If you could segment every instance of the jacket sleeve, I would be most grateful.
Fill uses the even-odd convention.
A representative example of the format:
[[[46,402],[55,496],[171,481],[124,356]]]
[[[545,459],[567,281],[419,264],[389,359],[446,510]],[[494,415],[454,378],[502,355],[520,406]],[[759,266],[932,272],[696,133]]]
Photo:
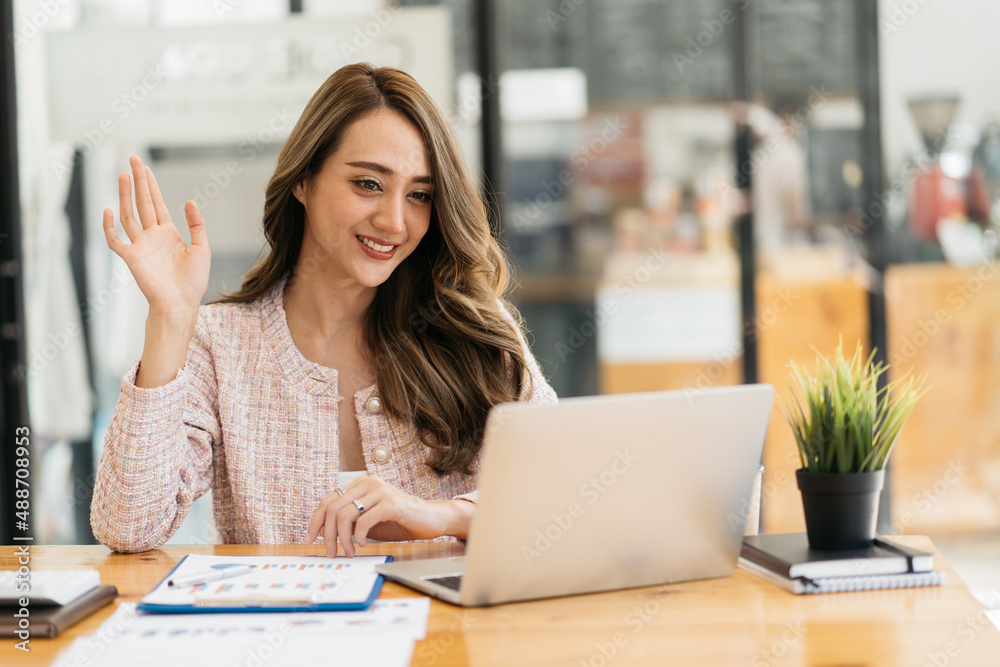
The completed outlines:
[[[193,502],[210,488],[213,468],[213,447],[221,442],[221,428],[218,417],[215,366],[208,344],[210,333],[204,317],[200,317],[184,365],[174,380],[160,387],[148,389],[136,387],[135,379],[140,361],[124,376],[115,413],[108,429],[97,472],[91,509],[91,523],[95,536],[110,549],[122,552],[137,552],[155,548],[167,541],[181,525]]]

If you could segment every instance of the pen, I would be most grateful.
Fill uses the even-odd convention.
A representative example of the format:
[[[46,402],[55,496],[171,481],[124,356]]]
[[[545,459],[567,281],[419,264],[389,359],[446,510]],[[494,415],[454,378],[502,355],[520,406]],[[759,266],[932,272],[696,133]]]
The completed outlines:
[[[174,587],[184,587],[208,582],[220,579],[234,577],[250,572],[254,566],[250,565],[238,565],[219,568],[213,571],[169,580],[167,586]]]

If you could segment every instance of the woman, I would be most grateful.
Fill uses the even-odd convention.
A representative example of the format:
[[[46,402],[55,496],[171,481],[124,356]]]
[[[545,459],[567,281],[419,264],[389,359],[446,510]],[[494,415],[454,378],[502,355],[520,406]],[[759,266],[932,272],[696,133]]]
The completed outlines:
[[[270,253],[248,273],[240,290],[209,306],[198,307],[208,287],[210,256],[203,219],[193,201],[184,206],[192,244],[187,247],[172,223],[151,171],[134,156],[131,160],[138,220],[134,216],[129,175],[119,175],[121,223],[131,245],[118,238],[111,209],[105,210],[103,224],[109,248],[125,260],[150,305],[141,360],[125,377],[99,466],[92,507],[94,534],[112,549],[131,552],[155,548],[175,533],[195,499],[211,487],[217,528],[223,543],[310,543],[322,536],[331,557],[340,542],[346,555],[354,556],[353,541],[465,537],[475,508],[475,485],[485,416],[491,405],[512,400],[547,402],[556,400],[520,334],[516,313],[503,299],[507,277],[504,258],[490,231],[486,213],[445,116],[427,94],[407,73],[358,63],[335,72],[313,96],[283,148],[266,191],[263,225]]]

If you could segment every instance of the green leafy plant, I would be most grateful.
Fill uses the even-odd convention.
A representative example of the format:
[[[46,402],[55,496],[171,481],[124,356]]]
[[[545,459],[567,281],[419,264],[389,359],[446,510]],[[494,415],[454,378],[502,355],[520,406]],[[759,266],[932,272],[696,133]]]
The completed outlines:
[[[783,402],[782,414],[794,432],[802,467],[807,473],[837,473],[870,472],[882,469],[887,462],[899,433],[924,390],[926,374],[916,379],[909,371],[904,377],[878,388],[879,377],[888,370],[888,366],[874,362],[875,350],[865,359],[860,341],[851,359],[844,358],[842,340],[831,360],[817,352],[816,371],[811,376],[803,366],[790,362],[794,383],[789,381],[791,404]]]

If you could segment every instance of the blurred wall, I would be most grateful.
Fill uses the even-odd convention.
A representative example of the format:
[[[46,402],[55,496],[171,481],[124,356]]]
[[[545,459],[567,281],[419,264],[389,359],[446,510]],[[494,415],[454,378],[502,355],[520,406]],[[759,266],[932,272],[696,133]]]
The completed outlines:
[[[959,95],[960,101],[954,120],[981,126],[989,120],[1000,120],[1000,89],[995,82],[1000,70],[1000,50],[997,46],[997,27],[1000,23],[1000,3],[990,0],[879,0],[882,125],[886,167],[892,170],[913,153],[922,149],[923,144],[906,104],[908,97],[948,93]]]

